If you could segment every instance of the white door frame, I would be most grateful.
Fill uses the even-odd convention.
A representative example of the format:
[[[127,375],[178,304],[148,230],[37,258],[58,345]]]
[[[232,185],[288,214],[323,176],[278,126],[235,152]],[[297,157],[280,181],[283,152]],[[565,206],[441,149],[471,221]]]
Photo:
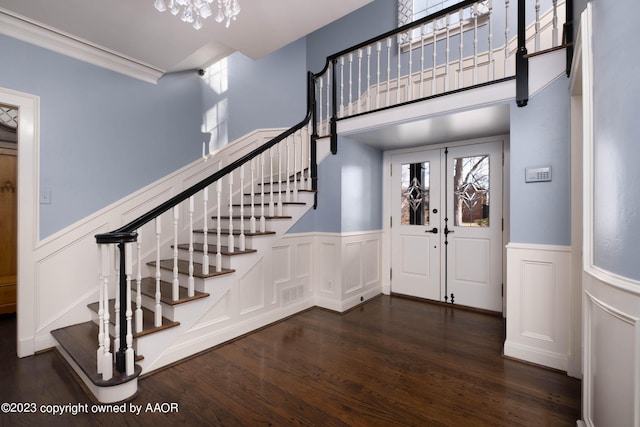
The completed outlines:
[[[392,155],[413,152],[423,150],[431,150],[442,149],[446,147],[453,147],[484,143],[494,141],[498,139],[503,141],[504,158],[503,177],[503,216],[504,220],[503,243],[504,248],[509,240],[509,187],[509,146],[509,135],[497,135],[497,136],[472,139],[429,145],[385,151],[383,155],[383,225],[382,248],[382,289],[384,294],[389,295],[391,292],[391,279],[390,275],[391,265],[391,230],[390,226],[391,210],[391,196],[390,179]],[[506,249],[503,249],[503,283],[505,284],[505,292],[503,296],[503,314],[505,313],[506,289],[507,289],[506,278]]]
[[[37,322],[36,315],[35,283],[36,269],[34,262],[34,254],[39,242],[39,206],[38,202],[39,186],[39,132],[40,124],[39,120],[40,106],[39,97],[3,88],[0,88],[0,103],[17,107],[19,111],[18,142],[18,240],[17,305],[17,356],[22,357],[33,355],[35,351],[35,345],[34,340]]]

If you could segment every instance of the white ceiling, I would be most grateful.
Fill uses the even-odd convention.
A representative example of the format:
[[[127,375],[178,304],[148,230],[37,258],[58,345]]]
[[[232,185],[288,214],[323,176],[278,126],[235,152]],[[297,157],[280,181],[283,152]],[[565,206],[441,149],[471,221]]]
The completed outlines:
[[[361,131],[356,131],[345,135],[351,140],[362,143],[384,150],[406,148],[445,143],[483,137],[508,134],[510,127],[510,104],[500,104],[493,106],[464,111],[396,124],[382,126]]]
[[[202,29],[196,30],[168,12],[159,13],[153,6],[153,0],[0,0],[0,11],[71,37],[164,72],[171,72],[206,67],[236,50],[256,60],[332,22],[372,1],[365,0],[240,0],[241,11],[237,19],[227,28],[210,17],[205,21]]]

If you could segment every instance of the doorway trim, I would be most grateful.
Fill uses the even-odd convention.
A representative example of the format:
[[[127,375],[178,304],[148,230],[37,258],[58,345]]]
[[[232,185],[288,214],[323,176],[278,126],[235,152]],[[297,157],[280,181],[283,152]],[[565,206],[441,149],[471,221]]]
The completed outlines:
[[[39,241],[39,207],[38,203],[39,185],[40,100],[37,96],[6,89],[0,87],[0,102],[18,108],[18,209],[18,239],[17,304],[17,353],[18,357],[33,355],[35,351],[34,339],[36,323],[35,282],[34,253]]]
[[[435,150],[447,147],[455,147],[485,143],[499,139],[503,141],[503,153],[504,157],[503,172],[503,216],[504,220],[502,262],[503,267],[502,278],[504,286],[503,301],[503,314],[504,316],[507,287],[506,278],[506,245],[509,240],[509,205],[510,201],[509,190],[510,164],[509,160],[510,144],[508,135],[498,135],[494,136],[441,143],[431,145],[427,144],[420,146],[384,151],[383,156],[383,224],[382,247],[382,291],[386,296],[391,293],[391,220],[391,192],[390,183],[392,155],[397,154],[409,153],[422,150]]]

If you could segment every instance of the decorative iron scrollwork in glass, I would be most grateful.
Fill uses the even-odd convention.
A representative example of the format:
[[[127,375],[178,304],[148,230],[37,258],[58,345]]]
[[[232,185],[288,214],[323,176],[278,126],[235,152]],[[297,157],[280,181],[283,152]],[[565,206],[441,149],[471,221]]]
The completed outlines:
[[[429,162],[420,163],[403,164],[401,173],[402,177],[401,188],[401,225],[429,225]]]
[[[487,154],[481,156],[477,156],[458,158],[454,159],[454,226],[470,226],[489,227],[489,158]]]

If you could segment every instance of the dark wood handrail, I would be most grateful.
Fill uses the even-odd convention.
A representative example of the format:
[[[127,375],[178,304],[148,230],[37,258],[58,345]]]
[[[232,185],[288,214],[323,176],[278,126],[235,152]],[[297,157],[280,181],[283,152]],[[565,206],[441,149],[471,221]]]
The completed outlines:
[[[314,78],[312,73],[308,73],[307,113],[304,119],[297,124],[256,149],[233,162],[208,177],[197,183],[156,207],[120,228],[111,232],[95,235],[98,244],[113,244],[125,242],[133,242],[137,240],[137,235],[136,230],[200,191],[209,186],[248,162],[293,134],[308,124],[311,119],[313,113],[314,83]]]

